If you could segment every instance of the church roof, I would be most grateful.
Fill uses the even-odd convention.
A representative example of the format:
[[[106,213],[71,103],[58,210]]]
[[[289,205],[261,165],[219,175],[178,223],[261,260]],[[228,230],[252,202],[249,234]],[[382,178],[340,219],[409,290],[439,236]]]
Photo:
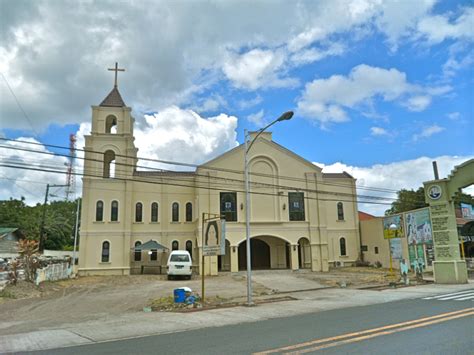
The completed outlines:
[[[116,85],[112,90],[107,96],[100,104],[99,106],[112,107],[125,107],[126,105],[123,100]]]
[[[141,250],[150,250],[155,249],[160,250],[158,249],[164,250],[169,249],[164,246],[160,244],[153,240],[150,240],[150,241],[135,247],[132,249]]]

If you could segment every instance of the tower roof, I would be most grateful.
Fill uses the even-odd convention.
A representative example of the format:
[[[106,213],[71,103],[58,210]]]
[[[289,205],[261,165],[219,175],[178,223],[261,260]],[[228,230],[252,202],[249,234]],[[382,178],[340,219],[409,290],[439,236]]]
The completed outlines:
[[[112,107],[125,107],[126,105],[123,100],[116,85],[112,90],[107,96],[100,104],[99,106]]]

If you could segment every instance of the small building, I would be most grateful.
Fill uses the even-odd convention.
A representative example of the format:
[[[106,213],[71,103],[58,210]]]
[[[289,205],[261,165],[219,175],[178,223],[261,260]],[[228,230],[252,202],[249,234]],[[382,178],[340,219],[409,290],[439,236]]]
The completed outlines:
[[[6,227],[0,227],[0,258],[12,258],[18,256],[17,244],[20,240],[24,238],[24,236],[18,228]]]

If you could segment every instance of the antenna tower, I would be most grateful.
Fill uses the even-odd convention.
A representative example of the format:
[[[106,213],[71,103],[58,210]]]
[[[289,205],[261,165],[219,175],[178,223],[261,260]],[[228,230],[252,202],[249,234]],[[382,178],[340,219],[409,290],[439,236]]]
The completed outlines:
[[[70,134],[69,139],[69,156],[67,165],[66,186],[67,184],[66,193],[66,200],[69,200],[70,197],[74,197],[75,193],[75,180],[74,167],[74,163],[76,156],[76,137],[74,134]]]

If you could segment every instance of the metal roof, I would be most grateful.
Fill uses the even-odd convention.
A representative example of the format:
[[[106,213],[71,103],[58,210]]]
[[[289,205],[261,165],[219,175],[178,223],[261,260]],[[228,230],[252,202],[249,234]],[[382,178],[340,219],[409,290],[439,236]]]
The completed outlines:
[[[99,106],[106,107],[124,107],[126,106],[119,92],[117,87],[114,87],[110,93],[107,96],[100,104]]]
[[[165,250],[169,249],[164,246],[160,244],[153,240],[150,240],[150,241],[135,247],[132,249],[139,250],[150,250],[155,249],[159,250],[160,249]]]

